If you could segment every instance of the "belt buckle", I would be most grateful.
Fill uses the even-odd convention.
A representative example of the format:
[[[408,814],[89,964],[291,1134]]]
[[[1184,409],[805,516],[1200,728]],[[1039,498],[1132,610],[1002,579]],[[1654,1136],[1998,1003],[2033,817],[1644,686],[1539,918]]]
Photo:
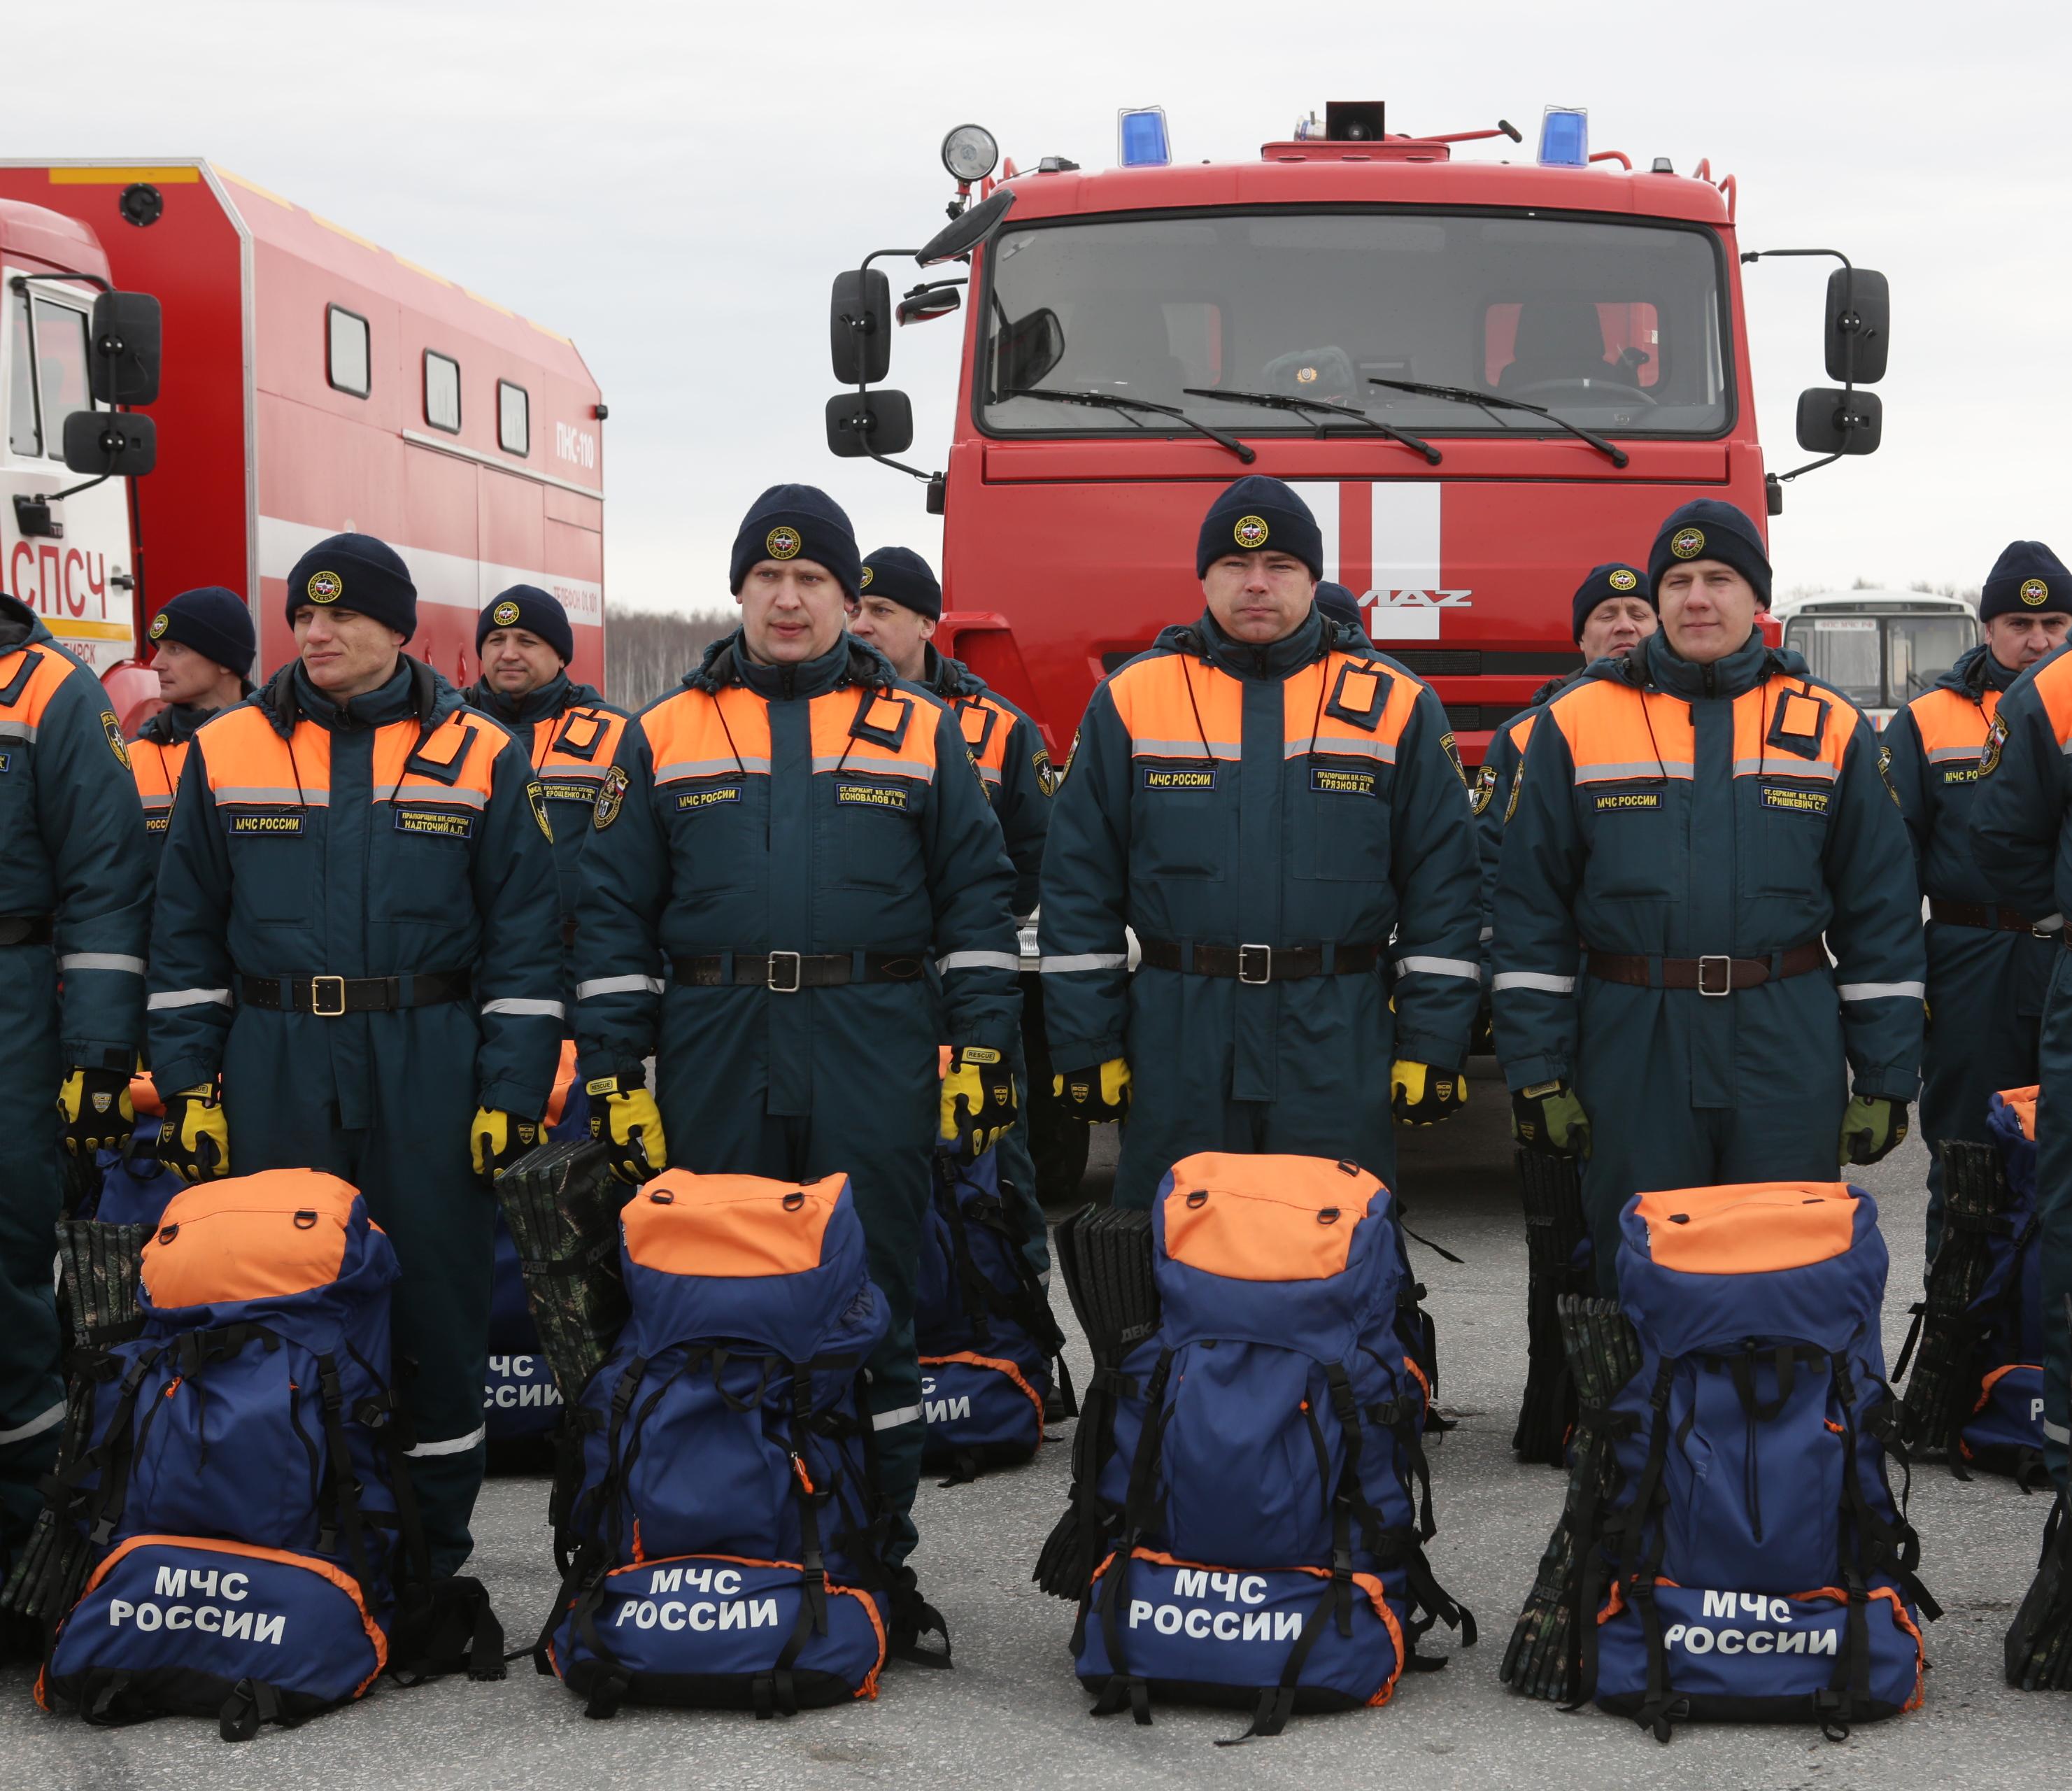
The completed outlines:
[[[1725,998],[1733,992],[1733,959],[1729,954],[1700,955],[1698,960],[1697,990],[1703,996],[1713,998]],[[1720,986],[1712,987],[1708,982],[1708,967],[1716,965],[1720,967]]]
[[[2072,933],[2068,933],[2064,922],[2061,920],[2057,926],[2038,924],[2031,924],[2029,930],[2033,937],[2042,941],[2062,940],[2072,940]]]
[[[1256,986],[1270,983],[1272,974],[1272,948],[1264,944],[1241,944],[1238,949],[1237,978],[1240,982]],[[1258,967],[1258,974],[1251,974],[1255,963]]]
[[[347,1013],[345,978],[335,975],[319,975],[311,978],[311,1013],[319,1017],[343,1017]],[[335,1006],[326,1006],[327,987],[335,991]]]
[[[798,993],[802,986],[802,954],[796,951],[773,951],[768,953],[767,988],[773,993]],[[779,981],[779,962],[788,964],[789,981]]]

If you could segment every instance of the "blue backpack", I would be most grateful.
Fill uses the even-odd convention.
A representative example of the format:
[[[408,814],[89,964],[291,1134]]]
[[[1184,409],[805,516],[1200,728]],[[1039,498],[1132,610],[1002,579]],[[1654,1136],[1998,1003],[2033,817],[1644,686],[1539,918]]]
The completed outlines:
[[[885,1531],[870,1472],[870,1426],[860,1381],[865,1361],[889,1328],[886,1303],[866,1274],[864,1235],[845,1176],[808,1184],[670,1171],[643,1185],[621,1217],[622,1266],[632,1312],[615,1348],[574,1406],[581,1443],[579,1476],[557,1545],[567,1568],[536,1651],[536,1664],[587,1698],[587,1714],[609,1717],[624,1702],[754,1708],[759,1716],[873,1695],[885,1656],[888,1600],[881,1554]]]
[[[84,1539],[92,1569],[77,1601],[56,1627],[36,1695],[45,1709],[75,1710],[92,1723],[126,1723],[167,1712],[216,1715],[224,1740],[246,1740],[269,1719],[289,1723],[363,1694],[388,1662],[400,1586],[424,1575],[423,1546],[401,1459],[408,1436],[390,1393],[389,1292],[399,1274],[393,1247],[343,1180],[311,1171],[278,1171],[199,1185],[171,1200],[142,1254],[142,1336],[86,1354],[76,1387],[84,1445],[59,1464],[50,1502],[61,1524]]]
[[[997,1151],[988,1151],[972,1163],[961,1165],[938,1153],[915,1286],[915,1326],[921,1370],[926,1464],[949,1469],[955,1481],[972,1479],[983,1468],[1027,1461],[1043,1442],[1043,1413],[1055,1369],[1062,1377],[1063,1337],[1022,1248],[1025,1241],[1000,1198]]]
[[[1888,1261],[1871,1197],[1844,1184],[1759,1184],[1637,1195],[1624,1208],[1618,1267],[1622,1306],[1638,1340],[1641,1367],[1611,1399],[1597,1433],[1615,1457],[1608,1498],[1584,1500],[1575,1517],[1584,1562],[1574,1632],[1581,1637],[1580,1693],[1667,1740],[1673,1722],[1688,1718],[1816,1721],[1838,1739],[1852,1723],[1917,1707],[1926,1664],[1918,1617],[1940,1614],[1914,1575],[1919,1548],[1884,1478],[1895,1405],[1885,1380],[1880,1324]]]
[[[1959,1431],[1961,1459],[2041,1480],[2043,1438],[2043,1337],[2040,1218],[2034,1130],[2037,1090],[2033,1087],[1997,1092],[1989,1100],[1988,1127],[2000,1157],[2010,1200],[2002,1219],[1984,1235],[1987,1273],[1967,1313],[1976,1326],[1971,1364],[1974,1400]]]
[[[1388,1190],[1354,1164],[1304,1157],[1202,1154],[1175,1164],[1153,1203],[1152,1233],[1160,1323],[1124,1359],[1114,1396],[1112,1451],[1098,1476],[1108,1540],[1082,1600],[1074,1641],[1077,1672],[1103,1715],[1128,1708],[1144,1723],[1156,1698],[1233,1704],[1252,1711],[1248,1735],[1277,1734],[1292,1712],[1385,1703],[1405,1665],[1417,1665],[1416,1641],[1439,1618],[1474,1641],[1474,1620],[1433,1580],[1421,1546],[1435,1531],[1421,1441],[1429,1391],[1416,1360],[1425,1341]]]

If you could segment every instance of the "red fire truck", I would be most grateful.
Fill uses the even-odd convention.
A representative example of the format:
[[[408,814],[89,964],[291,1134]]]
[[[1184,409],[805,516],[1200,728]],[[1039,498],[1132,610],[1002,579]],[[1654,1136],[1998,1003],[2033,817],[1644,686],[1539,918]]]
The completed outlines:
[[[150,616],[183,588],[220,583],[245,594],[258,625],[261,672],[290,655],[282,579],[306,547],[334,531],[361,529],[392,542],[408,562],[421,597],[420,627],[411,648],[458,683],[474,678],[474,618],[483,602],[510,583],[531,582],[559,595],[575,625],[575,676],[602,684],[602,430],[606,406],[580,355],[565,338],[204,160],[142,167],[79,163],[0,163],[0,389],[6,394],[8,429],[0,467],[0,587],[39,611],[56,635],[102,674],[126,729],[156,704],[156,680],[138,665]],[[143,414],[155,425],[156,465],[146,476],[92,482],[92,456],[67,464],[67,418],[93,409],[94,301],[110,286],[155,296],[162,313],[162,376]]]
[[[943,513],[948,647],[1066,743],[1098,678],[1202,607],[1191,559],[1199,518],[1216,488],[1248,470],[1294,483],[1322,523],[1328,576],[1358,593],[1376,643],[1437,688],[1470,760],[1548,676],[1579,664],[1568,632],[1570,593],[1593,563],[1643,558],[1661,517],[1698,495],[1730,500],[1760,520],[1780,511],[1790,471],[1769,472],[1758,442],[1743,299],[1734,181],[1589,149],[1585,113],[1550,108],[1531,160],[1454,159],[1460,142],[1521,137],[1512,126],[1432,138],[1389,134],[1380,105],[1342,103],[1247,163],[1174,164],[1157,108],[1121,115],[1117,167],[1094,173],[1056,156],[1018,171],[976,126],[951,132],[943,156],[960,189],[949,225],[922,250],[882,250],[836,281],[832,320],[836,378],[856,388],[828,404],[829,447],[928,479],[928,507]],[[1882,419],[1870,384],[1885,372],[1889,305],[1885,279],[1836,255],[1826,320],[1827,372],[1841,384],[1801,398],[1798,438],[1818,464],[1876,448]],[[945,471],[899,465],[911,435],[911,405],[884,388],[894,308],[878,260],[910,254],[943,271],[898,301],[899,324],[949,314],[968,288],[959,395]]]

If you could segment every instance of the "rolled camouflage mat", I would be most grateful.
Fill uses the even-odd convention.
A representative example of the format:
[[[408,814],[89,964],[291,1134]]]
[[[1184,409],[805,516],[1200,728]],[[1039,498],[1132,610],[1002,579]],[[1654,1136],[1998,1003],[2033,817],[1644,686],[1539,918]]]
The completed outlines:
[[[65,1219],[56,1226],[62,1322],[68,1328],[74,1348],[103,1348],[140,1335],[144,1315],[138,1298],[142,1249],[154,1228],[142,1225],[113,1225],[87,1220]]]
[[[1112,1447],[1115,1401],[1122,1391],[1120,1367],[1131,1350],[1157,1328],[1160,1306],[1154,1277],[1151,1219],[1149,1212],[1088,1206],[1063,1221],[1054,1230],[1054,1254],[1075,1314],[1089,1344],[1096,1370],[1083,1397],[1073,1443],[1071,1501],[1043,1545],[1031,1579],[1050,1595],[1075,1601],[1084,1591],[1103,1550],[1106,1528],[1098,1497],[1098,1477]]]
[[[1955,1463],[1962,1460],[1957,1437],[1975,1394],[1980,1375],[1975,1357],[1980,1329],[1969,1310],[1992,1269],[1989,1235],[2007,1226],[2006,1213],[2013,1202],[1996,1149],[1991,1144],[1944,1139],[1935,1145],[1943,1166],[1944,1222],[1942,1239],[1928,1274],[1926,1297],[1914,1310],[1914,1320],[1894,1379],[1906,1376],[1910,1357],[1913,1365],[1901,1403],[1901,1437],[1913,1454],[1947,1452]]]
[[[1577,1398],[1569,1480],[1562,1514],[1550,1538],[1507,1649],[1500,1674],[1502,1682],[1522,1695],[1553,1701],[1570,1696],[1575,1616],[1586,1551],[1595,1544],[1593,1516],[1617,1492],[1616,1458],[1599,1426],[1600,1414],[1641,1366],[1638,1341],[1616,1301],[1568,1295],[1557,1300],[1557,1316]]]
[[[2068,1521],[2066,1494],[2061,1488],[2047,1517],[2037,1571],[2004,1639],[2004,1677],[2010,1686],[2025,1690],[2072,1690],[2072,1521]],[[2072,1328],[2072,1296],[2066,1297],[2065,1318]]]
[[[1583,1246],[1587,1233],[1581,1196],[1580,1164],[1574,1159],[1523,1147],[1515,1152],[1525,1217],[1528,1259],[1527,1310],[1528,1364],[1527,1380],[1511,1447],[1521,1460],[1557,1467],[1564,1465],[1568,1435],[1577,1416],[1577,1393],[1568,1365],[1557,1303],[1564,1296],[1589,1297],[1594,1276]]]
[[[609,1150],[591,1141],[555,1141],[529,1151],[498,1179],[495,1191],[519,1255],[527,1299],[545,1357],[564,1401],[572,1406],[590,1376],[607,1357],[631,1310],[619,1265],[619,1217],[629,1190],[610,1173]]]

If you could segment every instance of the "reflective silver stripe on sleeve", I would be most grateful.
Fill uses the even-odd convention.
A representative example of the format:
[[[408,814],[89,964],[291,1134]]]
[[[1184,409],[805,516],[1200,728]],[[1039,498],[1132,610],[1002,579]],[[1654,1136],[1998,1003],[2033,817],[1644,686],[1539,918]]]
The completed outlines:
[[[1576,766],[1573,780],[1578,784],[1597,782],[1642,779],[1694,779],[1694,764],[1688,761],[1614,762]]]
[[[147,1009],[154,1011],[171,1010],[195,1006],[216,1003],[228,1007],[234,1005],[229,989],[196,989],[154,992],[148,997]]]
[[[2054,1423],[2047,1418],[2042,1420],[2041,1427],[2045,1438],[2061,1443],[2072,1443],[2072,1431],[2064,1426]]]
[[[1079,973],[1113,970],[1127,967],[1127,953],[1052,956],[1042,957],[1039,961],[1039,972],[1043,974]]]
[[[1020,958],[1013,953],[974,950],[952,953],[936,961],[938,972],[944,974],[956,969],[989,968],[1019,971]]]
[[[1288,760],[1309,755],[1321,756],[1368,756],[1393,764],[1397,760],[1397,746],[1392,742],[1346,737],[1334,736],[1292,740],[1285,743],[1283,757]]]
[[[1976,760],[1981,756],[1983,747],[1974,746],[1958,746],[1931,749],[1926,756],[1930,764],[1942,764]]]
[[[874,1414],[871,1422],[874,1431],[881,1431],[921,1421],[923,1415],[922,1406],[915,1405]]]
[[[1198,739],[1178,740],[1136,739],[1131,742],[1132,757],[1174,758],[1198,761],[1204,757],[1235,761],[1241,758],[1241,747],[1235,743],[1206,742]]]
[[[898,776],[927,781],[932,776],[934,768],[924,762],[871,758],[859,760],[847,753],[816,756],[812,762],[812,772],[819,773],[838,771],[861,776]]]
[[[1925,984],[1918,982],[1845,984],[1837,986],[1837,995],[1844,1002],[1893,998],[1925,998]]]
[[[771,763],[767,756],[747,756],[738,758],[672,762],[656,768],[652,779],[657,784],[691,778],[725,774],[769,774]],[[554,775],[561,775],[557,768]]]
[[[1422,956],[1406,956],[1396,961],[1400,973],[1424,973],[1479,981],[1482,971],[1478,962]]]
[[[220,786],[213,788],[212,793],[217,805],[248,804],[312,807],[330,805],[328,788],[299,789],[294,787]]]
[[[485,1015],[495,1014],[548,1017],[560,1019],[565,1018],[565,1005],[558,1001],[524,998],[500,998],[483,1003],[479,1011]]]
[[[119,954],[88,952],[62,955],[58,961],[58,968],[62,970],[104,970],[124,972],[141,976],[146,973],[146,961],[142,958]]]
[[[483,793],[427,782],[421,784],[403,785],[388,784],[374,786],[372,793],[374,800],[380,802],[405,802],[443,806],[462,806],[479,810],[485,808],[488,798]]]
[[[405,1451],[408,1458],[423,1458],[450,1455],[465,1452],[486,1439],[486,1427],[479,1427],[462,1437],[421,1443]]]
[[[663,992],[664,986],[661,979],[643,975],[627,975],[594,979],[578,983],[575,992],[578,1001],[607,994],[644,992],[659,994]]]
[[[13,719],[0,719],[0,739],[12,739],[33,743],[38,738],[38,725]]]
[[[1795,757],[1766,756],[1738,759],[1733,762],[1733,775],[1737,777],[1746,776],[1772,776],[1803,780],[1833,781],[1840,776],[1839,768],[1827,761],[1801,760]]]
[[[1574,991],[1576,979],[1572,976],[1566,977],[1528,972],[1498,973],[1494,977],[1493,991],[1500,992],[1513,989],[1523,989],[1556,994],[1569,994]]]
[[[0,1445],[6,1445],[35,1436],[54,1427],[63,1420],[66,1410],[65,1402],[60,1402],[16,1428],[0,1431]]]

